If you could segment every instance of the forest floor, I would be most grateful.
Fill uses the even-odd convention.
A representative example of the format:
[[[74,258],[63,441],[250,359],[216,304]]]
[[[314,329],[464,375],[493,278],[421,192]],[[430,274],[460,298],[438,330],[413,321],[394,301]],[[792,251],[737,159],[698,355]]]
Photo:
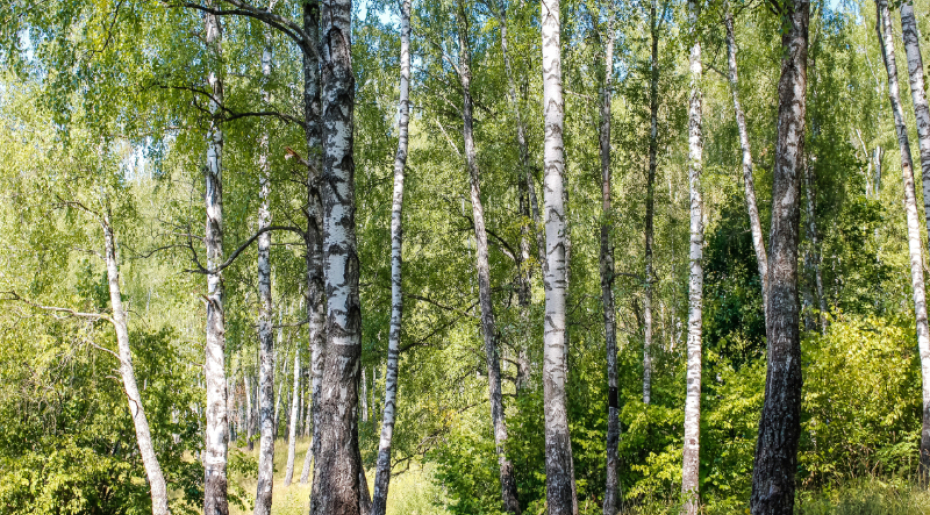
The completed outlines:
[[[450,513],[442,507],[446,504],[440,488],[432,482],[428,469],[414,465],[407,471],[400,475],[393,477],[390,484],[386,515],[445,515]],[[290,486],[284,487],[284,478],[287,460],[287,441],[281,438],[275,443],[273,500],[272,515],[306,515],[309,510],[309,500],[312,480],[306,485],[302,485],[299,480],[305,455],[310,442],[310,438],[299,438],[296,445],[296,454],[294,480]],[[231,481],[234,490],[247,501],[247,508],[251,508],[254,499],[257,483],[254,475],[231,474]],[[253,511],[231,504],[230,515],[250,515]],[[258,456],[258,447],[257,442],[252,452],[244,448],[240,450],[257,462]],[[373,488],[374,470],[367,470],[369,488]]]

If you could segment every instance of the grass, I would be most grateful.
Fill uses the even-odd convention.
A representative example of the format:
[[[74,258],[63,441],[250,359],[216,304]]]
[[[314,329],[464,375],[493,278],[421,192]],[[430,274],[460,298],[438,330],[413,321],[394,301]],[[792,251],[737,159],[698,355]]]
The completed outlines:
[[[446,515],[441,488],[433,484],[428,468],[413,466],[408,471],[391,479],[387,507],[387,515]],[[272,515],[305,515],[308,511],[312,479],[307,485],[302,485],[299,481],[305,455],[311,439],[299,438],[296,444],[296,453],[294,479],[291,485],[284,487],[284,480],[287,458],[287,440],[279,439],[275,445]],[[257,485],[256,477],[252,474],[231,473],[230,478],[231,487],[245,500],[245,509],[235,505],[230,505],[230,515],[244,515],[251,514]],[[257,461],[258,455],[258,444],[251,453],[244,448],[239,449],[253,460]],[[369,489],[373,486],[374,470],[367,470]]]
[[[924,489],[920,489],[907,482],[887,482],[874,478],[845,485],[834,491],[822,491],[809,500],[800,504],[799,515],[923,515],[930,514],[930,492]]]

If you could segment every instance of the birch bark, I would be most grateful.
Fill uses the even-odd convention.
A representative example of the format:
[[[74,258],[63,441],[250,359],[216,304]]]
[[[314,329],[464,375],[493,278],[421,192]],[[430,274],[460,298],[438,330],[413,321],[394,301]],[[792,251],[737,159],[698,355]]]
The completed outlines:
[[[764,312],[767,314],[768,290],[767,256],[755,194],[753,171],[753,161],[745,118],[739,98],[738,83],[737,54],[738,49],[735,39],[733,16],[727,1],[724,5],[725,11],[726,40],[728,52],[728,74],[741,146],[744,193],[749,216],[753,247],[756,256],[762,291]]]
[[[689,152],[688,167],[690,198],[689,306],[687,348],[687,366],[682,477],[682,494],[685,502],[681,512],[688,515],[697,515],[700,508],[699,488],[702,351],[702,327],[703,273],[702,263],[704,238],[702,189],[701,184],[703,145],[702,120],[702,62],[700,38],[698,27],[698,6],[695,0],[688,0],[688,20],[690,36],[693,40],[689,60],[691,88],[689,107]]]
[[[224,290],[220,271],[207,274],[207,306],[204,374],[206,387],[206,424],[204,454],[205,475],[204,504],[204,515],[228,515],[227,484],[227,473],[228,420],[225,361]],[[206,208],[205,241],[207,260],[207,269],[212,270],[223,261],[223,227],[222,164],[224,136],[221,124],[220,104],[224,97],[224,86],[221,72],[217,69],[210,69],[207,79],[213,96],[210,105],[211,118],[208,132],[205,203]],[[205,40],[213,59],[213,67],[220,67],[222,62],[222,26],[218,16],[208,13],[204,16],[206,36]]]
[[[504,418],[498,337],[491,294],[487,236],[483,206],[480,196],[480,174],[473,132],[473,100],[471,94],[471,58],[468,34],[468,24],[464,3],[460,2],[458,6],[459,76],[463,94],[463,129],[464,151],[470,179],[470,196],[476,245],[476,265],[481,313],[481,324],[484,340],[489,386],[489,399],[500,473],[500,478],[504,508],[509,513],[520,513],[512,464],[507,458],[504,449],[508,435]]]
[[[291,400],[291,404],[288,444],[288,452],[284,482],[285,487],[289,486],[293,480],[295,457],[296,459],[296,441],[299,422],[300,398],[300,376],[301,372],[300,355],[300,349],[295,349],[293,380],[293,392]]]
[[[793,513],[798,440],[800,435],[801,375],[797,261],[798,257],[800,182],[804,164],[804,141],[806,102],[808,29],[810,4],[808,0],[791,0],[782,3],[784,32],[782,36],[783,57],[779,87],[779,108],[775,154],[772,225],[770,235],[768,314],[767,320],[768,362],[764,406],[760,423],[755,457],[750,508],[753,515],[788,515]]]
[[[922,57],[919,45],[919,35],[912,2],[908,0],[902,3],[900,9],[902,32],[907,60],[909,82],[916,118],[922,173],[922,183],[924,195],[924,210],[926,226],[930,229],[930,111],[925,91]],[[930,481],[930,340],[919,340],[922,377],[922,423],[920,453],[920,481],[926,487]]]
[[[305,138],[308,150],[308,173],[306,250],[308,335],[311,357],[310,372],[311,394],[312,442],[306,453],[300,484],[307,484],[312,460],[319,454],[319,436],[323,370],[326,345],[326,305],[324,297],[325,285],[323,270],[323,210],[321,196],[322,147],[321,106],[321,73],[318,52],[303,52]],[[306,44],[319,46],[320,0],[304,0],[303,5],[303,29],[311,40]]]
[[[614,12],[612,8],[608,10],[606,42],[604,48],[604,66],[600,108],[599,144],[600,148],[602,219],[600,230],[600,268],[608,386],[608,413],[606,443],[606,479],[603,509],[604,515],[617,515],[619,494],[618,485],[617,450],[620,434],[617,369],[616,309],[613,288],[615,271],[613,249],[610,242],[612,212],[611,201],[611,107],[614,47],[615,43]]]
[[[402,269],[402,250],[403,236],[402,215],[405,172],[408,150],[410,55],[410,22],[411,0],[402,0],[401,5],[400,33],[401,37],[400,60],[400,79],[398,109],[398,143],[394,164],[394,177],[391,226],[391,270],[392,304],[385,385],[384,405],[371,511],[371,515],[385,515],[391,472],[391,455],[396,406],[398,363],[403,310]]]
[[[358,515],[360,511],[359,461],[357,416],[360,356],[361,316],[358,284],[359,270],[355,224],[355,166],[353,157],[355,82],[351,58],[352,0],[327,0],[321,4],[322,133],[323,155],[321,194],[323,209],[323,265],[326,289],[326,346],[319,409],[319,453],[315,458],[314,474],[311,498],[311,515]]]
[[[275,423],[274,416],[274,343],[270,259],[271,233],[266,232],[259,235],[257,252],[258,256],[259,321],[258,325],[260,353],[259,395],[260,427],[259,461],[256,498],[254,508],[254,515],[270,515],[272,502]],[[261,175],[261,202],[259,210],[258,222],[259,230],[267,227],[272,223],[269,208],[270,180],[270,170],[268,162],[268,133],[262,135],[259,163]],[[270,29],[265,28],[265,45],[262,56],[263,90],[271,76],[272,54]],[[267,92],[263,95],[267,99]]]
[[[650,32],[651,36],[650,79],[650,132],[649,141],[645,225],[645,269],[644,278],[645,286],[643,318],[644,325],[643,386],[643,401],[646,405],[651,403],[652,371],[652,358],[651,351],[653,335],[652,301],[653,289],[653,257],[655,184],[657,165],[658,135],[658,90],[659,72],[658,53],[659,23],[657,9],[657,0],[652,0],[650,7]]]
[[[544,189],[546,248],[547,265],[544,271],[545,303],[544,338],[544,365],[543,369],[547,498],[550,515],[569,515],[577,512],[571,443],[567,418],[565,385],[567,372],[565,345],[567,283],[566,240],[564,193],[564,147],[563,143],[564,105],[562,94],[560,27],[560,0],[544,0],[540,3],[541,15],[543,89],[545,135],[544,142]]]
[[[134,426],[138,446],[149,485],[152,502],[152,515],[170,515],[166,482],[153,445],[149,424],[143,406],[135,375],[130,344],[126,314],[122,303],[116,238],[109,217],[106,216],[101,220],[105,238],[105,256],[108,286],[112,315],[112,321],[117,338],[120,365],[119,370],[129,405],[129,409]]]

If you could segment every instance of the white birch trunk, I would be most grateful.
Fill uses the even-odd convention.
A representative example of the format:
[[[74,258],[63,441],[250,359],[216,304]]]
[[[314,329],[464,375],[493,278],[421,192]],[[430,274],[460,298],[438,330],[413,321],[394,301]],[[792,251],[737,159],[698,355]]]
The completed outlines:
[[[876,0],[878,22],[877,28],[887,70],[889,94],[901,156],[902,173],[904,182],[905,206],[907,220],[909,257],[915,309],[916,329],[923,379],[923,408],[920,456],[920,481],[926,485],[930,457],[927,453],[930,445],[930,431],[928,419],[928,397],[930,393],[930,332],[928,328],[925,285],[922,264],[922,250],[910,145],[900,97],[894,49],[893,30],[887,0]],[[904,21],[913,17],[913,8],[907,1],[902,7],[902,26],[909,25],[905,30],[905,47],[911,46],[908,56],[908,62],[913,99],[915,87],[921,87],[918,96],[923,96],[922,84],[918,85],[910,69],[912,64],[922,70],[919,53],[919,47],[915,48],[916,42],[916,27]],[[924,116],[918,115],[918,136],[922,131],[930,137],[930,127],[928,123],[925,98],[923,102]],[[929,178],[925,174],[924,187],[926,193]],[[921,147],[921,160],[925,157]],[[925,210],[929,201],[925,197]],[[924,170],[928,170],[928,164],[924,164]],[[919,101],[919,97],[915,102],[915,109]]]
[[[206,386],[206,424],[204,452],[205,472],[204,515],[228,515],[227,481],[228,421],[225,363],[224,291],[221,274],[217,272],[207,274],[207,311],[204,373]],[[205,203],[206,207],[205,242],[207,257],[207,268],[211,270],[223,262],[223,227],[222,162],[224,137],[220,122],[222,116],[219,103],[223,103],[224,89],[221,70],[211,69],[208,75],[208,83],[212,92],[213,99],[210,104],[211,117],[208,135]],[[222,61],[222,29],[219,17],[211,14],[205,14],[206,43],[212,56],[214,65],[219,66]]]
[[[273,489],[273,468],[275,427],[274,364],[274,342],[270,258],[271,232],[263,232],[258,239],[257,275],[259,294],[259,323],[258,321],[260,370],[259,377],[259,419],[260,429],[259,460],[256,498],[254,506],[254,515],[270,515]],[[259,208],[258,225],[260,230],[269,227],[272,219],[269,210],[270,178],[270,170],[268,162],[268,133],[262,135],[259,163],[260,171],[261,203]],[[271,74],[272,54],[270,29],[265,28],[265,46],[262,57],[263,89]]]
[[[150,429],[136,380],[131,351],[126,314],[122,302],[120,285],[117,245],[109,216],[102,220],[105,242],[105,256],[109,294],[112,313],[112,321],[117,338],[120,365],[119,370],[127,398],[130,414],[133,421],[137,442],[148,482],[152,501],[152,515],[166,515],[170,514],[166,482],[154,448]]]
[[[728,50],[729,75],[728,74],[741,146],[744,193],[749,216],[753,247],[756,256],[762,291],[764,312],[767,312],[768,277],[767,268],[767,256],[755,193],[753,171],[753,161],[747,127],[741,104],[739,100],[737,58],[737,48],[734,29],[733,16],[726,2],[725,13],[726,41]]]
[[[358,515],[360,511],[360,490],[359,477],[362,472],[358,447],[358,384],[361,348],[361,317],[359,293],[359,257],[357,251],[355,211],[355,167],[353,157],[355,82],[351,58],[352,0],[331,0],[321,4],[322,133],[323,149],[322,181],[324,272],[327,297],[326,346],[319,410],[319,453],[315,458],[310,515]]]
[[[544,271],[545,303],[544,342],[544,365],[543,370],[546,460],[547,501],[550,515],[570,515],[578,511],[574,485],[572,451],[567,416],[565,387],[567,371],[565,344],[567,283],[566,234],[564,195],[564,146],[563,142],[564,104],[562,93],[560,26],[560,0],[543,0],[540,4],[545,137],[544,142],[544,187],[546,254],[547,267]]]
[[[702,63],[700,39],[698,28],[698,6],[695,0],[689,0],[688,5],[689,36],[693,39],[689,59],[691,87],[691,95],[689,105],[689,152],[688,167],[690,198],[689,305],[687,345],[687,387],[685,403],[682,481],[682,494],[685,502],[681,512],[687,515],[698,515],[700,503],[699,499],[701,391],[702,356],[703,245],[704,239],[702,190],[701,185],[703,144],[702,123]]]
[[[391,226],[391,264],[392,306],[389,337],[384,403],[373,496],[371,506],[371,515],[385,515],[386,505],[391,473],[391,458],[393,431],[395,422],[399,349],[402,324],[403,305],[402,284],[402,250],[403,236],[402,217],[405,171],[408,149],[410,58],[410,22],[411,0],[401,0],[400,34],[401,38],[400,59],[400,85],[398,107],[398,143],[394,164],[394,177]],[[376,388],[373,381],[372,392]]]
[[[919,45],[919,35],[912,2],[907,0],[901,4],[900,11],[903,38],[907,59],[909,83],[916,118],[922,173],[922,182],[924,197],[924,211],[926,226],[930,231],[930,108],[927,101],[924,82],[922,57]],[[930,340],[919,340],[919,348],[922,376],[922,423],[920,453],[920,481],[925,487],[930,481]]]
[[[363,366],[361,370],[360,393],[359,395],[361,407],[361,420],[364,422],[368,422],[369,418],[369,414],[367,382],[366,372]]]
[[[300,376],[301,370],[299,349],[295,349],[294,367],[294,371],[292,403],[290,415],[287,462],[284,483],[285,487],[289,486],[293,480],[294,469],[294,465],[296,457],[296,441],[299,422],[300,400]]]
[[[650,8],[651,59],[650,63],[650,134],[649,138],[645,228],[645,265],[644,280],[645,284],[643,317],[644,327],[643,376],[643,403],[651,404],[652,374],[653,370],[652,357],[653,324],[652,309],[653,285],[654,206],[655,196],[655,185],[657,166],[658,138],[658,90],[659,70],[658,55],[659,23],[656,0],[652,0]]]

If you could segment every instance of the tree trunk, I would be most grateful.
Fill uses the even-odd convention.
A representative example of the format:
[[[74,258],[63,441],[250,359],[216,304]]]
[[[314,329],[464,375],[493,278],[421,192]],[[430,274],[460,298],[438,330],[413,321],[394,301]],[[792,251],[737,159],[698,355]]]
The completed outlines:
[[[277,435],[279,428],[281,418],[280,415],[280,410],[281,402],[284,397],[284,390],[286,382],[288,362],[287,357],[287,351],[284,352],[283,367],[281,374],[281,379],[279,383],[278,393],[275,397],[275,401],[273,427],[273,439],[277,439]],[[278,343],[282,343],[279,330]]]
[[[368,422],[369,418],[369,411],[367,391],[367,379],[365,369],[363,366],[361,369],[360,392],[359,396],[361,407],[361,420],[364,422]]]
[[[893,31],[887,0],[876,0],[877,16],[877,29],[887,71],[889,94],[901,156],[901,162],[904,185],[905,208],[907,219],[909,257],[915,309],[916,329],[923,379],[923,409],[920,454],[920,480],[922,485],[926,486],[930,462],[928,451],[930,444],[930,426],[928,402],[930,391],[930,333],[928,327],[925,285],[922,264],[922,253],[910,143],[901,103],[894,50]],[[918,135],[921,143],[921,156],[924,173],[924,188],[926,193],[930,179],[927,174],[930,169],[930,147],[925,160],[923,136],[930,138],[930,114],[924,97],[922,73],[918,80],[915,73],[922,70],[912,5],[907,1],[902,6],[901,15],[913,98],[917,112]],[[930,209],[929,200],[925,197],[925,209]],[[913,91],[916,87],[922,88],[917,93]]]
[[[567,417],[565,388],[567,367],[565,349],[566,300],[567,295],[564,188],[564,153],[563,138],[564,102],[562,96],[560,25],[560,0],[542,0],[541,7],[542,59],[545,133],[544,150],[544,193],[547,266],[544,271],[545,303],[544,342],[544,365],[543,370],[546,460],[547,501],[550,515],[569,515],[577,512],[573,472],[572,451]]]
[[[296,457],[296,441],[299,422],[300,398],[300,376],[301,372],[300,357],[300,350],[295,348],[293,389],[292,402],[289,427],[288,452],[285,477],[284,482],[285,487],[290,486],[293,479],[294,469],[294,465]]]
[[[470,196],[476,245],[476,265],[481,313],[481,324],[484,340],[489,386],[489,397],[499,468],[504,509],[509,513],[520,513],[512,464],[507,458],[504,448],[508,438],[503,405],[498,337],[491,293],[487,235],[483,207],[480,196],[480,176],[473,133],[473,100],[471,94],[471,59],[468,35],[468,23],[464,4],[460,2],[458,6],[459,76],[463,92],[463,128],[464,150],[470,181]]]
[[[805,265],[813,279],[813,288],[812,292],[815,297],[819,311],[815,324],[820,330],[823,335],[826,331],[826,300],[823,289],[822,268],[822,257],[816,217],[816,187],[813,166],[809,159],[805,161],[804,168],[804,178],[806,194],[807,231],[811,246],[805,256]],[[811,136],[816,136],[816,130],[813,130]]]
[[[321,75],[319,58],[315,53],[303,52],[305,138],[308,151],[308,183],[306,248],[308,336],[311,356],[310,371],[311,396],[312,440],[305,457],[303,470],[301,474],[301,484],[308,483],[311,462],[319,453],[319,439],[321,392],[326,343],[326,306],[324,297],[325,283],[323,272],[323,212],[321,196],[322,145],[321,108]],[[304,0],[303,5],[303,28],[312,41],[307,43],[318,47],[320,8],[319,0]]]
[[[359,263],[355,225],[355,167],[353,158],[355,82],[351,58],[351,34],[352,0],[332,0],[321,4],[322,109],[323,173],[322,177],[324,273],[327,296],[326,342],[319,410],[319,453],[315,459],[310,515],[359,515],[359,476],[361,467],[358,448],[358,386],[361,346],[361,317],[359,293]]]
[[[256,497],[254,507],[254,515],[270,515],[272,503],[275,423],[274,372],[274,343],[270,259],[271,232],[264,232],[258,238],[258,268],[257,272],[259,295],[259,321],[258,325],[260,352],[259,398],[260,422],[260,432],[259,459]],[[259,163],[261,170],[261,204],[259,210],[258,222],[259,230],[270,226],[271,218],[269,209],[270,179],[270,168],[268,162],[268,133],[262,135]],[[265,45],[262,56],[263,90],[270,78],[272,62],[272,50],[270,29],[265,28]],[[267,101],[267,91],[264,95]]]
[[[800,339],[797,266],[798,258],[800,182],[804,164],[804,141],[807,81],[806,77],[809,13],[809,0],[792,0],[782,4],[785,30],[782,39],[783,52],[781,77],[779,84],[779,108],[774,170],[772,223],[770,240],[768,316],[767,320],[768,360],[764,407],[760,423],[754,464],[752,493],[750,507],[753,515],[788,515],[793,513],[798,443],[800,428],[801,386]]]
[[[138,446],[148,482],[152,501],[152,515],[169,515],[168,496],[166,482],[153,445],[150,429],[136,380],[130,345],[126,313],[123,307],[120,286],[118,258],[115,237],[110,218],[106,216],[102,221],[105,240],[105,256],[109,294],[112,312],[112,321],[117,338],[120,365],[119,370],[127,397],[131,417],[133,421]]]
[[[227,476],[228,421],[225,364],[224,290],[220,272],[207,274],[207,302],[206,335],[204,373],[206,385],[206,405],[204,513],[208,515],[228,515]],[[205,242],[207,258],[207,268],[211,270],[223,262],[223,227],[222,164],[224,137],[222,129],[220,105],[223,101],[224,90],[221,70],[214,69],[208,72],[208,81],[212,94],[210,106],[211,118],[208,132],[205,203],[206,207]],[[212,65],[219,67],[222,62],[222,27],[218,16],[207,13],[204,17],[207,47],[212,54]]]
[[[652,0],[650,10],[651,55],[650,78],[650,131],[648,153],[648,166],[645,223],[645,268],[644,279],[645,285],[643,313],[644,328],[643,383],[643,402],[649,405],[651,401],[652,377],[652,356],[653,322],[652,316],[653,274],[654,208],[658,142],[658,87],[659,75],[658,52],[659,24],[656,1]]]
[[[604,515],[614,515],[618,512],[619,498],[617,459],[617,450],[620,434],[617,370],[616,312],[613,288],[615,274],[613,250],[610,241],[612,213],[611,202],[611,92],[613,73],[613,59],[615,39],[614,10],[609,8],[604,58],[604,67],[600,111],[599,144],[600,148],[602,219],[600,230],[600,268],[608,384],[608,412],[606,443],[606,481],[603,508]]]
[[[402,0],[401,5],[400,92],[398,104],[398,143],[394,164],[394,179],[391,224],[391,269],[392,305],[388,349],[387,369],[385,385],[385,406],[383,413],[372,504],[371,515],[385,515],[386,505],[391,473],[391,458],[393,431],[395,422],[399,349],[402,325],[403,303],[402,276],[402,250],[403,236],[402,217],[405,171],[408,149],[410,54],[410,22],[411,0]]]
[[[903,38],[907,59],[910,88],[916,117],[922,172],[922,183],[924,195],[924,210],[926,225],[930,230],[930,108],[926,97],[923,73],[922,57],[919,45],[919,36],[912,3],[908,0],[902,3],[900,12]],[[926,487],[930,481],[930,339],[919,340],[922,376],[922,425],[920,451],[920,482]]]
[[[695,0],[689,0],[688,7],[689,36],[693,39],[689,58],[691,86],[688,129],[689,145],[688,169],[690,197],[689,308],[687,346],[687,380],[685,406],[682,478],[682,493],[685,503],[681,512],[688,515],[699,514],[700,439],[702,354],[703,248],[704,238],[702,189],[701,184],[703,145],[702,120],[702,62],[700,38],[698,27],[698,6]]]
[[[251,452],[254,448],[254,444],[253,439],[255,427],[253,423],[254,421],[252,415],[253,411],[252,398],[252,393],[250,387],[249,374],[247,373],[243,377],[246,400],[246,417],[247,449]]]
[[[749,216],[753,247],[756,255],[757,263],[762,289],[764,313],[767,313],[768,288],[767,257],[755,193],[753,171],[753,161],[745,118],[739,99],[737,61],[737,47],[735,39],[733,16],[727,3],[725,3],[725,13],[726,41],[728,50],[729,80],[732,94],[742,153],[743,178],[745,199]]]

